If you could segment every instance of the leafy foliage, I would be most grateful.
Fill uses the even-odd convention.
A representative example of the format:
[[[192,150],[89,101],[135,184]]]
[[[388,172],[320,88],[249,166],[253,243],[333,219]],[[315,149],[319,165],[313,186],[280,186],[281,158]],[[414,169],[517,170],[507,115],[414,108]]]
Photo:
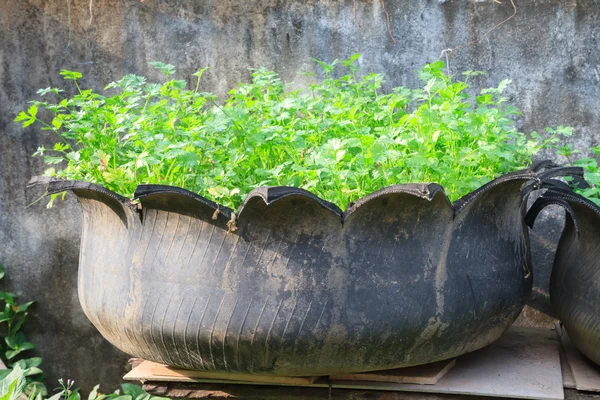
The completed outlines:
[[[11,372],[0,381],[0,400],[15,400],[20,399],[22,395],[27,395],[28,400],[81,400],[81,395],[78,388],[74,388],[74,381],[70,380],[65,381],[59,378],[59,386],[55,394],[50,397],[45,397],[47,393],[27,393],[25,389],[26,385],[26,378],[25,371],[16,366]],[[99,385],[95,386],[88,396],[88,400],[168,400],[168,398],[153,396],[144,391],[141,387],[133,384],[122,384],[121,389],[108,394],[103,394],[99,392]]]
[[[49,397],[45,385],[41,382],[45,377],[40,367],[42,359],[38,357],[23,358],[21,353],[36,348],[33,344],[27,341],[21,329],[27,316],[27,311],[33,302],[18,304],[16,294],[0,291],[0,298],[5,304],[4,310],[0,315],[0,322],[3,326],[4,331],[5,343],[2,347],[1,358],[8,368],[0,371],[0,400],[14,400],[26,398],[33,400],[81,400],[79,389],[74,387],[74,381],[58,379],[60,387],[56,394]],[[95,386],[87,400],[168,400],[167,398],[152,396],[144,391],[141,387],[133,384],[122,384],[121,389],[109,394],[103,394],[99,392],[99,385]],[[5,268],[0,263],[0,280],[5,277]]]
[[[579,166],[583,168],[585,173],[585,179],[590,186],[586,188],[582,188],[574,185],[573,190],[596,204],[600,207],[600,169],[597,158],[590,157],[582,158],[574,158],[580,151],[573,148],[571,144],[567,145],[562,147],[556,147],[556,154],[567,159],[569,165]],[[597,157],[600,157],[600,146],[592,147],[591,150]]]
[[[106,394],[101,393],[99,390],[100,385],[95,386],[88,396],[88,400],[168,400],[168,398],[153,396],[144,391],[140,386],[126,383],[121,385],[121,390],[117,390],[112,393]],[[81,396],[78,388],[74,388],[74,381],[69,380],[65,383],[61,378],[59,381],[60,386],[58,389],[57,393],[47,399],[48,400],[81,400]],[[44,400],[40,397],[34,400]]]
[[[12,374],[13,370],[17,370],[22,372],[25,384],[24,389],[28,394],[33,392],[46,393],[46,390],[41,381],[44,377],[43,372],[39,367],[42,361],[40,357],[24,357],[23,353],[29,350],[35,349],[35,345],[27,340],[25,335],[22,330],[23,325],[28,315],[28,310],[33,302],[19,304],[17,297],[14,293],[0,291],[0,323],[4,339],[4,343],[0,343],[0,357],[8,369],[4,370],[0,370],[0,379]],[[0,264],[0,279],[3,279],[5,275],[5,268]],[[2,302],[4,305],[3,309],[1,306]]]
[[[0,380],[0,400],[17,400],[20,395],[24,393],[27,382],[24,371],[17,365],[14,369],[10,370],[4,379]]]
[[[196,89],[186,89],[186,81],[170,78],[176,71],[172,65],[156,62],[150,64],[164,73],[165,83],[148,82],[143,76],[128,75],[106,87],[110,95],[79,88],[80,73],[65,70],[61,74],[76,85],[77,95],[63,98],[60,88],[46,88],[38,92],[42,97],[56,96],[59,102],[35,101],[15,118],[25,127],[38,122],[44,129],[57,133],[59,141],[50,150],[41,146],[35,154],[43,157],[49,167],[44,174],[48,176],[97,183],[126,196],[132,196],[136,186],[142,183],[174,185],[191,190],[233,208],[237,207],[248,192],[256,187],[285,185],[304,188],[340,206],[388,185],[412,182],[437,182],[443,185],[452,201],[501,174],[526,166],[539,149],[557,140],[554,133],[545,142],[534,132],[531,140],[515,128],[512,118],[520,112],[502,96],[509,79],[472,97],[468,92],[468,78],[479,73],[467,70],[461,80],[445,75],[442,61],[425,65],[419,74],[424,86],[418,89],[399,87],[382,94],[383,75],[374,73],[361,75],[356,65],[358,54],[347,60],[328,63],[318,61],[326,78],[302,90],[289,90],[275,72],[262,68],[252,70],[252,81],[235,87],[222,102],[212,94],[199,91],[200,79],[205,69],[198,71]]]

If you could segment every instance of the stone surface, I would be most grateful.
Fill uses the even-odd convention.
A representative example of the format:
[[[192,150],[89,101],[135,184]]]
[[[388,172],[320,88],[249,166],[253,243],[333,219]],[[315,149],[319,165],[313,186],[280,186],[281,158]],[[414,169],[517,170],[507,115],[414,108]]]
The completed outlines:
[[[309,80],[297,72],[315,70],[311,57],[329,61],[362,52],[360,63],[364,71],[383,72],[389,85],[417,85],[416,70],[424,63],[438,59],[443,49],[454,48],[475,40],[514,12],[510,1],[410,0],[356,1],[356,19],[352,1],[279,0],[219,1],[170,0],[5,0],[0,3],[0,260],[8,269],[7,286],[24,300],[38,300],[27,328],[31,340],[38,344],[51,382],[60,376],[74,378],[85,390],[102,381],[105,390],[114,387],[123,373],[126,358],[101,338],[82,313],[77,299],[76,286],[80,211],[71,199],[47,211],[43,201],[25,208],[39,193],[24,189],[29,178],[44,170],[40,160],[29,158],[39,145],[53,141],[37,128],[21,129],[11,121],[41,87],[64,85],[58,72],[64,67],[84,72],[83,86],[99,89],[128,72],[159,78],[148,66],[149,61],[160,60],[178,65],[178,77],[187,79],[202,66],[212,67],[204,76],[202,88],[223,95],[234,83],[249,79],[248,67],[266,66],[278,70],[285,81],[296,80],[300,86]],[[478,43],[452,51],[448,60],[452,73],[469,69],[489,71],[489,76],[473,78],[475,88],[495,85],[504,78],[513,78],[508,94],[524,113],[518,122],[524,131],[543,131],[544,127],[560,124],[575,126],[574,144],[583,151],[600,142],[600,115],[596,112],[600,91],[600,10],[592,0],[532,0],[517,3],[517,15]],[[537,299],[544,299],[549,272],[548,251],[536,271]],[[550,228],[548,235],[543,234],[540,243],[551,251],[550,237],[556,228]],[[395,44],[388,33],[384,3],[386,7]],[[534,305],[535,309],[547,308],[543,301]]]

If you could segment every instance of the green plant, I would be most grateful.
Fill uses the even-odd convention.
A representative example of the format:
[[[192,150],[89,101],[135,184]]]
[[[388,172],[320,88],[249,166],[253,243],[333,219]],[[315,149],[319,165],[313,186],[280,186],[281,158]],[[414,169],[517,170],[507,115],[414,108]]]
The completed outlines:
[[[579,166],[583,168],[585,173],[585,179],[590,186],[586,188],[582,188],[576,185],[572,185],[574,190],[581,195],[587,198],[591,201],[600,206],[600,169],[597,159],[592,157],[580,158],[574,158],[581,151],[574,149],[572,145],[568,144],[565,146],[556,148],[556,154],[567,159],[569,165]],[[600,157],[600,146],[592,147],[591,150],[596,156]]]
[[[45,385],[41,382],[45,377],[42,371],[39,367],[42,361],[40,357],[23,358],[21,353],[35,348],[35,345],[27,341],[21,330],[27,316],[27,311],[33,302],[18,304],[16,294],[8,292],[0,291],[0,298],[5,304],[4,310],[0,315],[0,323],[3,324],[5,342],[2,346],[1,358],[8,368],[0,371],[0,400],[16,400],[26,396],[31,400],[45,400],[48,394]],[[141,387],[133,384],[122,384],[121,389],[109,394],[99,394],[99,385],[95,386],[88,396],[88,400],[169,400],[165,398],[152,396],[144,391]],[[46,400],[81,400],[79,389],[74,387],[74,381],[60,379],[58,392],[52,396]],[[5,275],[5,269],[0,263],[0,281]]]
[[[56,393],[50,397],[45,397],[46,393],[37,392],[31,393],[26,393],[26,380],[25,371],[17,366],[6,376],[0,380],[0,400],[18,400],[23,395],[27,395],[29,400],[81,400],[81,395],[79,389],[74,387],[74,381],[59,379],[59,386]],[[168,400],[168,398],[153,396],[144,391],[141,387],[133,384],[122,384],[121,389],[108,394],[103,394],[99,392],[99,385],[95,386],[88,396],[88,400]]]
[[[0,357],[8,368],[5,370],[0,370],[0,379],[5,377],[10,374],[15,368],[23,372],[26,382],[25,391],[28,393],[37,392],[45,393],[46,389],[41,382],[44,377],[43,372],[39,367],[42,361],[41,357],[24,357],[23,353],[29,350],[35,349],[35,345],[27,340],[25,335],[22,330],[23,325],[27,317],[29,308],[34,302],[19,304],[17,297],[14,293],[0,291],[0,301],[4,303],[4,307],[0,313],[0,324],[4,338],[4,343],[0,343]],[[0,279],[3,279],[5,275],[5,268],[0,264]]]
[[[9,371],[7,375],[3,377],[0,381],[0,400],[16,400],[24,393],[27,384],[27,380],[24,372],[18,365]]]
[[[483,90],[476,96],[468,94],[468,80],[479,72],[466,71],[462,80],[446,75],[441,61],[425,65],[419,73],[423,88],[396,87],[387,93],[382,92],[383,75],[359,73],[356,54],[348,60],[327,63],[318,61],[325,78],[302,90],[289,90],[275,72],[262,68],[252,70],[252,81],[232,89],[226,99],[220,101],[212,94],[199,91],[201,77],[206,69],[197,72],[195,89],[186,89],[186,82],[170,78],[176,71],[172,65],[156,62],[151,64],[165,75],[165,83],[148,82],[143,76],[128,75],[106,87],[110,94],[102,94],[79,87],[80,73],[64,70],[60,73],[76,87],[76,95],[63,97],[63,89],[48,88],[37,91],[42,97],[57,96],[58,102],[35,101],[15,118],[25,127],[39,122],[43,129],[56,133],[59,140],[50,150],[41,146],[35,154],[43,157],[49,167],[43,175],[57,178],[83,180],[100,184],[125,196],[132,196],[136,186],[142,183],[175,185],[186,188],[233,208],[237,207],[249,191],[256,187],[285,185],[304,188],[340,206],[388,185],[412,182],[439,182],[453,201],[503,173],[526,166],[538,150],[557,140],[555,133],[545,140],[534,132],[531,139],[517,130],[511,118],[519,113],[502,94],[510,81],[505,79],[496,87]],[[341,76],[339,63],[347,72]]]
[[[88,396],[88,400],[168,400],[168,398],[153,396],[144,391],[139,385],[125,383],[121,385],[121,389],[108,394],[103,394],[99,392],[100,385],[95,386]],[[46,400],[81,400],[79,389],[74,387],[74,381],[68,379],[66,383],[60,378],[58,392]],[[35,400],[42,400],[41,396],[40,398]]]

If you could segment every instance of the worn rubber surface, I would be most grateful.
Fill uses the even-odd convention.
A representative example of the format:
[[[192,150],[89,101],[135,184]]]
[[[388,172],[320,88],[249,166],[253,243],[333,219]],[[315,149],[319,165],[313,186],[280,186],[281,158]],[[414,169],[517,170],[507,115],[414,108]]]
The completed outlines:
[[[571,191],[558,188],[550,188],[532,208],[528,216],[528,222],[532,225],[540,210],[549,205],[558,205],[565,208],[567,217],[562,235],[558,245],[551,277],[550,292],[552,305],[563,324],[571,340],[581,352],[600,366],[600,208],[590,201]]]
[[[532,282],[527,231],[524,224],[525,198],[539,179],[538,173],[526,169],[499,178],[451,205],[441,187],[435,184],[397,185],[380,190],[348,206],[346,212],[304,190],[284,187],[258,189],[249,194],[231,226],[233,211],[182,189],[162,186],[140,186],[136,194],[142,209],[132,206],[130,201],[98,186],[83,182],[52,181],[49,185],[50,194],[68,190],[77,196],[84,212],[79,277],[79,297],[85,313],[106,339],[123,351],[145,359],[189,369],[293,376],[334,374],[395,368],[432,362],[479,349],[497,339],[518,316],[530,293]]]

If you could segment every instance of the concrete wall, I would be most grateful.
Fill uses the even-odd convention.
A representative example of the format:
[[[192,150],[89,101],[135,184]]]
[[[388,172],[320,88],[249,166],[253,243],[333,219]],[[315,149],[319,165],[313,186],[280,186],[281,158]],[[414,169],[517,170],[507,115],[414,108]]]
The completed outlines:
[[[363,71],[384,72],[389,85],[417,85],[415,72],[422,64],[436,60],[444,49],[454,48],[473,41],[514,12],[510,1],[385,0],[395,44],[388,33],[385,10],[379,0],[219,0],[3,0],[0,4],[0,260],[8,269],[8,286],[24,300],[38,300],[27,329],[31,339],[38,344],[50,382],[61,376],[72,378],[86,390],[98,381],[111,389],[123,374],[126,356],[113,349],[95,331],[80,310],[75,290],[80,222],[79,210],[72,200],[46,211],[43,201],[26,209],[38,193],[25,190],[28,179],[44,170],[39,160],[29,157],[40,144],[52,141],[36,128],[22,129],[11,121],[40,88],[64,84],[58,73],[63,67],[84,72],[84,85],[97,89],[129,72],[158,77],[148,66],[148,61],[159,60],[178,65],[178,76],[185,79],[202,66],[212,67],[204,76],[203,87],[223,95],[233,84],[248,78],[248,67],[268,66],[280,72],[283,79],[302,81],[297,72],[314,70],[313,57],[328,61],[360,52]],[[476,86],[496,85],[502,78],[514,79],[510,91],[513,101],[524,111],[519,123],[525,131],[543,130],[545,126],[560,124],[575,126],[577,147],[585,149],[600,142],[600,115],[597,111],[600,97],[600,11],[592,0],[522,0],[517,2],[516,16],[477,43],[458,49],[449,55],[450,70],[456,72],[471,69],[488,71],[490,76],[474,79]],[[544,262],[537,267],[538,299],[544,301],[551,258],[546,253]],[[538,243],[550,248],[560,226],[556,225]]]

